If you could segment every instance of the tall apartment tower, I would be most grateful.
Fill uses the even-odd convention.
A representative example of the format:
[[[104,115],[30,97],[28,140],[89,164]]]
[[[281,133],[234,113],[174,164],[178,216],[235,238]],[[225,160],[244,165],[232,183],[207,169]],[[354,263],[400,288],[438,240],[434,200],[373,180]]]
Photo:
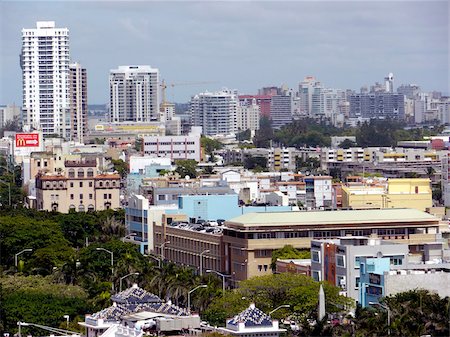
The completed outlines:
[[[394,91],[393,83],[394,79],[393,73],[389,73],[387,77],[385,77],[385,91],[389,93],[393,93]]]
[[[146,65],[143,66],[120,66],[116,69],[111,70],[109,78],[110,84],[110,118],[111,122],[121,122],[126,121],[145,122],[160,121],[158,88],[159,82],[159,70]]]
[[[70,58],[69,45],[69,30],[65,28],[55,28],[55,22],[51,21],[36,22],[36,28],[30,29],[22,29],[22,47],[20,61],[23,77],[23,125],[28,128],[42,130],[44,135],[58,134],[63,137],[68,137],[70,132],[70,122],[68,116],[69,105],[68,90],[69,62]]]
[[[213,93],[206,92],[193,96],[190,102],[191,122],[192,126],[201,126],[203,134],[207,135],[228,134],[236,132],[237,128],[237,114],[238,100],[237,95],[227,90]]]
[[[76,141],[80,143],[84,143],[84,138],[87,128],[87,114],[88,110],[87,93],[87,74],[86,69],[82,67],[79,63],[74,63],[69,65],[69,84],[70,118],[70,132],[71,140]]]

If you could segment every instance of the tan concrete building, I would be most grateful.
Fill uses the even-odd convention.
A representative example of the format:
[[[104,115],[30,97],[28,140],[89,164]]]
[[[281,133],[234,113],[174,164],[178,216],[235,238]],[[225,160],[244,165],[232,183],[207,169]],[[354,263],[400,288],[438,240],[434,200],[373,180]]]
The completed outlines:
[[[288,245],[301,249],[310,249],[310,243],[312,239],[331,239],[349,235],[358,236],[376,236],[380,238],[408,244],[412,250],[419,250],[422,243],[436,241],[439,230],[439,219],[429,214],[413,209],[384,209],[380,210],[315,211],[307,212],[265,213],[251,213],[240,216],[225,222],[226,227],[223,238],[225,257],[225,273],[236,276],[236,280],[244,280],[251,277],[264,275],[272,273],[270,266],[273,251]]]
[[[120,207],[120,175],[116,174],[106,174],[99,171],[96,159],[83,159],[83,160],[64,161],[64,169],[55,174],[45,173],[41,171],[36,177],[36,206],[38,210],[59,211],[57,212],[66,213],[72,210],[77,211],[90,211],[110,209],[115,209]]]
[[[365,184],[342,186],[342,207],[356,209],[383,208],[413,208],[424,211],[432,206],[432,192],[430,179],[420,178],[401,178],[397,179],[389,179],[386,185],[373,185]]]

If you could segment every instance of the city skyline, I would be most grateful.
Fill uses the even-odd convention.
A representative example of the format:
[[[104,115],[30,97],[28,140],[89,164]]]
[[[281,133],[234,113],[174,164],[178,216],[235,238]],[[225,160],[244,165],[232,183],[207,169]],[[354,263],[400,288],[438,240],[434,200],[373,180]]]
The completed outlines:
[[[19,61],[21,28],[33,28],[37,21],[55,21],[57,27],[70,29],[71,61],[83,64],[88,72],[88,95],[90,104],[109,102],[109,71],[121,65],[149,65],[160,70],[160,78],[169,83],[210,81],[215,83],[168,88],[167,97],[170,101],[187,102],[192,95],[206,90],[215,91],[223,87],[238,90],[241,94],[256,93],[260,87],[285,84],[295,90],[306,75],[313,75],[327,87],[358,90],[362,86],[380,82],[390,72],[394,72],[394,88],[402,84],[415,83],[425,91],[449,92],[448,1],[355,2],[332,1],[306,2],[138,2],[7,2],[1,2],[1,73],[0,104],[22,104],[22,87]]]

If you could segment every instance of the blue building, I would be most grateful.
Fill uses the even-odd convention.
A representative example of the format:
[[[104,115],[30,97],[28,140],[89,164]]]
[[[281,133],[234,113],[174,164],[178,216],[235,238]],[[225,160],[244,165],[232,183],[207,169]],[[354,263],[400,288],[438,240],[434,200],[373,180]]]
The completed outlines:
[[[381,298],[385,296],[384,273],[390,270],[391,258],[389,257],[372,258],[364,257],[360,257],[360,285],[359,287],[360,291],[359,302],[362,307],[367,307],[371,304],[378,303]]]

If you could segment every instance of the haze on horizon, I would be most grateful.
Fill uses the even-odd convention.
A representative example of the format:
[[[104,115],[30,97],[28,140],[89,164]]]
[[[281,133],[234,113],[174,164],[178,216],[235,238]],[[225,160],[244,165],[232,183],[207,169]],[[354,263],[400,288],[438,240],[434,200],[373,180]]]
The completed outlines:
[[[0,104],[14,103],[21,105],[22,97],[21,71],[19,61],[22,28],[34,28],[37,21],[55,21],[57,27],[67,27],[70,31],[70,49],[72,61],[80,62],[88,70],[88,100],[90,104],[107,103],[109,95],[108,75],[110,70],[120,65],[145,64],[159,69],[161,77],[168,83],[213,81],[209,84],[177,86],[167,90],[168,101],[187,102],[192,95],[206,90],[213,91],[226,87],[238,90],[241,94],[256,93],[260,87],[285,84],[294,89],[305,76],[313,75],[327,87],[359,90],[361,86],[381,82],[390,71],[394,73],[395,88],[401,84],[416,83],[425,91],[440,91],[449,94],[449,1],[360,1],[228,1],[180,1],[176,2],[148,1],[50,2],[1,1],[0,6]]]

